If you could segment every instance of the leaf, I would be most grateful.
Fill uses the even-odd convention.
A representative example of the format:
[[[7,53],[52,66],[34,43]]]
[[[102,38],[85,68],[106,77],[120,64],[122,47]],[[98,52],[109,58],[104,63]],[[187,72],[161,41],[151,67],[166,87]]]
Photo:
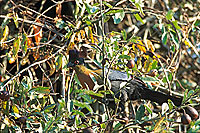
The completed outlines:
[[[18,14],[16,13],[13,18],[14,22],[16,26],[17,29],[18,27]]]
[[[40,41],[42,38],[42,27],[34,25],[33,26],[33,27],[35,35],[35,40],[37,47],[39,45]],[[38,23],[41,23],[39,22],[41,21],[37,20]]]
[[[110,4],[104,1],[103,0],[103,4],[110,8],[112,8],[114,7]]]
[[[140,105],[140,106],[136,113],[136,118],[135,116],[136,120],[136,121],[140,121],[144,115],[145,109],[144,105]]]
[[[182,102],[183,104],[185,102],[187,97],[188,89],[186,89],[184,93],[184,96]]]
[[[142,9],[140,1],[136,3],[135,3],[135,5],[139,9],[140,13],[142,13],[142,15],[146,15],[143,13],[143,9]],[[134,1],[135,2],[135,1]]]
[[[178,48],[180,47],[178,38],[175,32],[171,31],[170,32],[170,33],[172,40],[176,46],[176,49],[180,49]]]
[[[145,53],[146,53],[146,49],[145,46],[141,40],[137,40],[136,46],[142,51]],[[133,46],[132,45],[132,47],[133,47]]]
[[[151,109],[148,105],[144,104],[144,106],[150,114],[152,114],[152,110]]]
[[[166,15],[166,19],[171,20],[174,14],[175,13],[171,10],[169,10]]]
[[[178,26],[178,21],[176,20],[171,22],[173,23],[173,24],[177,30],[180,30],[181,29],[179,25]]]
[[[113,21],[114,19],[114,24],[119,24],[123,19],[125,15],[125,14],[124,10],[119,10],[119,12],[115,13],[113,17],[112,15]]]
[[[162,35],[161,39],[163,44],[166,45],[167,43],[167,32],[164,32]]]
[[[197,26],[199,26],[200,24],[200,20],[197,20],[194,25]]]
[[[127,39],[127,34],[125,29],[121,31],[124,41],[125,40]]]
[[[91,106],[86,103],[83,103],[76,100],[73,100],[73,104],[76,106],[83,108],[87,108],[89,110],[87,111],[93,112],[92,108],[90,107]]]
[[[86,117],[84,113],[80,111],[76,110],[71,111],[74,113],[71,115],[79,115],[83,117]]]
[[[156,69],[157,67],[158,61],[157,60],[153,60],[153,62],[151,66],[151,69]]]
[[[122,127],[123,126],[119,121],[115,126],[113,130],[116,131]]]
[[[24,54],[26,54],[28,46],[28,41],[27,36],[24,32],[24,34],[22,34],[22,38],[21,45],[23,53]]]
[[[103,98],[105,96],[103,94],[94,92],[95,91],[89,90],[84,90],[83,92],[86,94],[99,97]]]
[[[45,87],[39,86],[41,87],[36,87],[31,90],[32,91],[34,91],[38,93],[49,94],[50,92],[50,88],[49,87]]]
[[[160,119],[156,124],[154,128],[154,132],[160,132],[158,130],[165,118],[166,117],[161,117]]]
[[[91,39],[91,43],[94,43],[94,39],[92,31],[92,27],[90,26],[88,27],[89,31],[89,38]]]
[[[58,69],[59,71],[62,66],[62,55],[60,53],[56,58],[56,64],[55,62],[56,68],[57,73],[58,71]]]
[[[52,109],[57,105],[55,104],[51,104],[47,106],[43,109],[45,114],[46,113],[53,111]]]
[[[12,108],[13,112],[17,114],[19,114],[19,110],[17,106],[15,105],[13,105]]]
[[[1,43],[7,40],[7,39],[9,32],[9,27],[6,25],[4,30],[2,40],[1,38]],[[1,36],[0,35],[0,37],[1,37]]]
[[[173,103],[169,98],[168,101],[169,110],[170,112],[173,108],[173,104],[171,103]]]
[[[141,22],[143,25],[144,23],[142,19],[138,13],[136,14],[134,14],[134,15],[136,19],[137,20]]]
[[[13,54],[15,58],[16,58],[16,57],[18,54],[19,49],[20,45],[20,38],[18,38],[18,39],[14,41],[13,48]]]
[[[121,55],[117,58],[120,59],[125,59],[130,60],[132,58],[128,55]]]

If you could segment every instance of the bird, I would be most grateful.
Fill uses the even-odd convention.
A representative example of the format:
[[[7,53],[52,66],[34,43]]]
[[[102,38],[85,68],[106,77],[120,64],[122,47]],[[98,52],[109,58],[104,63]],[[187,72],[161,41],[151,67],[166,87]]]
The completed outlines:
[[[111,90],[116,98],[120,99],[123,103],[129,100],[135,100],[139,99],[150,100],[150,101],[158,103],[159,105],[163,105],[161,104],[167,102],[169,98],[176,106],[180,106],[183,98],[181,97],[172,96],[164,93],[163,92],[155,91],[149,88],[140,78],[128,76],[126,72],[123,72],[115,70],[109,70],[105,67],[105,71],[106,75],[108,72],[108,80],[110,81],[111,85]],[[79,56],[79,51],[75,49],[71,49],[73,50],[69,50],[69,62],[66,66],[74,69],[81,84],[83,89],[88,89],[93,90],[95,86],[94,79],[95,79],[98,85],[102,85],[104,83],[103,80],[103,74],[102,69],[92,70],[88,68],[83,64],[85,64],[84,59]]]

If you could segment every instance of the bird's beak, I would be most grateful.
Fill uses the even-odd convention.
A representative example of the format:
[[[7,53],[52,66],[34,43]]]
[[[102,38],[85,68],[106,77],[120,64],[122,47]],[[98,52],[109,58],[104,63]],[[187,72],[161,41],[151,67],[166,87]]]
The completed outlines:
[[[70,62],[67,64],[68,69],[70,67],[74,67],[76,65],[74,63]]]

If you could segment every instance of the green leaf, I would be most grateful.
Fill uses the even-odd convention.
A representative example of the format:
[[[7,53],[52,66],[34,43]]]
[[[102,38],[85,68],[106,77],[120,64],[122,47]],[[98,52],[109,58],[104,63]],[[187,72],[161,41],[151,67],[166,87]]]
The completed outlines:
[[[122,127],[123,125],[121,123],[117,123],[114,128],[113,130],[116,131]]]
[[[125,15],[124,10],[119,10],[119,12],[115,13],[113,17],[112,15],[114,22],[114,24],[119,24],[123,19]]]
[[[125,29],[121,31],[124,41],[125,40],[127,39],[127,34]]]
[[[104,22],[105,24],[108,20],[109,22],[110,17],[111,16],[104,16]]]
[[[172,45],[170,48],[173,52],[175,52],[175,48],[176,50],[175,45]]]
[[[157,60],[153,60],[153,62],[151,68],[152,69],[156,69],[157,67],[158,61]]]
[[[47,113],[52,111],[52,109],[57,105],[55,104],[51,104],[47,106],[44,108],[44,113]]]
[[[22,48],[23,53],[26,54],[28,46],[28,42],[27,35],[24,33],[22,36],[21,46]]]
[[[84,93],[90,95],[99,97],[103,98],[105,96],[103,94],[94,92],[95,91],[89,90],[84,90]]]
[[[143,10],[141,6],[141,3],[137,2],[139,3],[135,3],[135,5],[139,10],[141,14],[142,12],[142,15],[146,15],[143,13]]]
[[[169,10],[166,15],[166,19],[171,20],[174,14],[175,13],[171,10]]]
[[[74,113],[71,115],[79,115],[83,117],[86,117],[84,113],[80,111],[76,110],[71,111]]]
[[[36,91],[34,92],[45,94],[49,94],[50,92],[50,88],[48,87],[43,87],[41,86],[39,87],[34,88],[30,91]]]
[[[197,26],[199,26],[200,24],[200,20],[197,20],[194,25]]]
[[[135,116],[136,120],[136,121],[140,121],[144,115],[145,109],[144,105],[140,105],[140,106],[136,113],[136,118]]]
[[[195,90],[190,90],[187,95],[188,99],[192,94],[193,96],[194,91]]]
[[[164,32],[162,35],[161,39],[163,44],[166,45],[167,43],[167,32]]]
[[[184,93],[184,95],[182,103],[184,103],[185,102],[187,97],[188,89],[186,89]]]
[[[58,71],[62,66],[62,55],[60,53],[56,58],[56,64],[55,62],[56,66],[56,71]]]
[[[175,32],[174,31],[170,31],[170,33],[172,40],[176,46],[176,49],[180,49],[178,48],[180,47],[178,38]]]
[[[114,7],[110,4],[104,1],[103,0],[103,4],[110,8],[112,8]]]
[[[117,58],[120,59],[125,59],[130,60],[132,58],[128,55],[121,55]]]
[[[13,53],[14,57],[16,57],[18,53],[20,46],[20,38],[18,38],[18,39],[14,41],[13,48]]]
[[[90,105],[86,104],[88,103],[83,103],[76,100],[73,100],[73,103],[74,105],[79,107],[88,109],[89,112],[93,112],[93,110]]]
[[[16,26],[17,29],[18,27],[18,14],[16,13],[13,18],[14,22]]]
[[[177,30],[180,30],[181,29],[179,25],[178,26],[178,21],[176,20],[171,22],[173,23],[173,24]]]
[[[139,14],[134,14],[135,18],[143,24],[145,23],[143,21]]]
[[[152,114],[152,110],[151,109],[148,105],[144,104],[144,106],[150,114]]]
[[[171,103],[173,103],[169,98],[168,101],[169,110],[170,112],[173,108],[173,104]]]

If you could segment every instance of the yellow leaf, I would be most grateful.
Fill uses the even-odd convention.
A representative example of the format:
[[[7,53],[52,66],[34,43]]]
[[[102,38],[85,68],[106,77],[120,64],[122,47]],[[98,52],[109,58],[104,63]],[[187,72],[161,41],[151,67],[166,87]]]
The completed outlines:
[[[147,40],[147,44],[148,48],[150,48],[153,53],[155,50],[155,49],[151,41],[149,40]]]
[[[186,45],[190,47],[191,47],[191,45],[189,41],[186,40],[184,41],[185,45]]]
[[[166,117],[161,117],[160,119],[156,124],[154,128],[154,132],[160,132],[158,131],[159,129],[159,128],[164,120],[165,118]]]
[[[3,34],[3,38],[1,39],[1,43],[5,41],[6,40],[9,33],[9,28],[6,24]]]
[[[13,105],[12,108],[14,112],[14,113],[19,114],[19,111],[16,105]]]
[[[89,36],[91,40],[91,43],[94,43],[94,39],[92,31],[92,27],[90,25],[89,28]]]
[[[139,49],[145,53],[146,53],[146,50],[145,46],[141,40],[137,40],[137,43],[136,44]]]

